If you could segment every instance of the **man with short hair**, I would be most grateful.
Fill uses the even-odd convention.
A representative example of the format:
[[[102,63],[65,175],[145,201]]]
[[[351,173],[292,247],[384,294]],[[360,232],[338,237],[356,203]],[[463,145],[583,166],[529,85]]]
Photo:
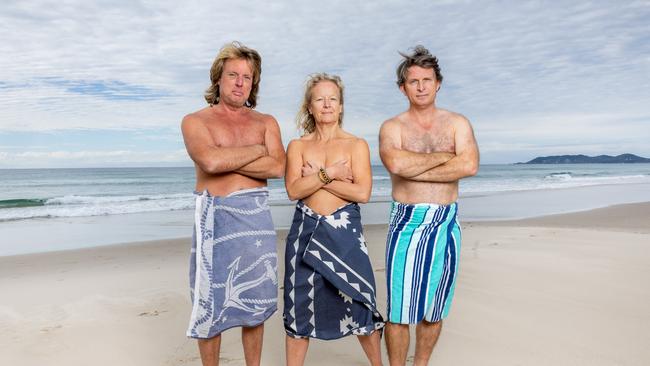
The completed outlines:
[[[268,205],[267,179],[284,176],[285,154],[277,121],[271,116],[255,111],[261,71],[261,58],[256,51],[235,41],[224,46],[215,60],[210,71],[211,85],[204,96],[209,106],[186,116],[182,122],[182,131],[186,148],[196,167],[196,203],[195,222],[190,269],[190,280],[193,308],[187,335],[197,339],[203,366],[219,364],[221,332],[232,327],[242,327],[242,341],[247,365],[260,365],[264,323],[277,309],[277,266],[276,237]]]
[[[426,365],[441,331],[442,321],[448,314],[453,296],[457,273],[461,234],[457,216],[458,183],[461,178],[475,175],[478,171],[479,153],[471,125],[463,115],[436,107],[435,100],[443,80],[437,60],[424,46],[417,46],[411,54],[400,53],[404,58],[397,70],[397,84],[410,103],[408,110],[384,122],[380,131],[380,156],[391,176],[393,202],[387,239],[386,264],[388,295],[388,321],[386,325],[386,340],[390,365],[405,365],[409,343],[409,324],[417,324],[414,365]]]

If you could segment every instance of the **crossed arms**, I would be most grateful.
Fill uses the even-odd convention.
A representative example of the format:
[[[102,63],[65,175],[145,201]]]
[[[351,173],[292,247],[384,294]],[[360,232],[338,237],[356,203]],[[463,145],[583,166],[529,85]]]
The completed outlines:
[[[191,158],[203,172],[210,174],[233,172],[257,179],[278,178],[283,176],[285,167],[285,152],[281,142],[280,130],[276,120],[272,116],[265,117],[265,129],[264,144],[259,144],[236,147],[224,147],[215,145],[208,129],[198,118],[189,116],[183,119],[181,126],[186,147]]]
[[[372,183],[372,174],[370,166],[369,149],[365,140],[358,138],[350,154],[351,160],[349,165],[347,160],[340,160],[327,167],[323,167],[328,175],[333,181],[327,185],[319,179],[318,172],[321,167],[313,162],[303,160],[303,147],[301,141],[295,140],[290,143],[287,149],[287,166],[285,178],[285,184],[288,196],[292,200],[307,198],[320,189],[323,189],[344,200],[363,203],[368,202],[371,193]]]
[[[439,183],[455,182],[462,178],[475,175],[478,171],[479,159],[478,147],[469,121],[463,117],[456,118],[455,145],[455,153],[449,153],[443,152],[423,153],[414,152],[403,149],[401,142],[401,129],[399,123],[394,120],[389,120],[382,125],[379,137],[381,159],[389,172],[408,180],[424,182]]]

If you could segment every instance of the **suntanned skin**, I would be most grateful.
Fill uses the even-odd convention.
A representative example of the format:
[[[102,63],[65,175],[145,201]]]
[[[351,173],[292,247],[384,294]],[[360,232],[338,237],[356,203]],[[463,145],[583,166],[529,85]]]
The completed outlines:
[[[372,186],[372,177],[368,146],[365,140],[357,138],[341,129],[337,121],[342,110],[339,88],[331,81],[322,81],[313,86],[310,110],[316,121],[316,130],[302,138],[291,141],[288,147],[285,180],[286,190],[291,200],[302,199],[311,209],[322,215],[327,215],[349,202],[368,202]],[[286,344],[287,366],[304,365],[309,339],[296,339],[286,335]],[[358,340],[372,365],[381,365],[380,338],[379,331],[367,336],[358,336]],[[321,167],[325,169],[329,177],[335,181],[325,185],[318,177],[318,172]]]
[[[248,61],[241,59],[230,59],[225,62],[223,73],[219,81],[220,93],[220,100],[218,104],[207,107],[186,116],[182,122],[182,130],[186,148],[195,165],[197,179],[195,189],[200,192],[206,190],[213,196],[224,196],[239,190],[266,186],[268,178],[282,177],[285,169],[285,152],[281,141],[280,130],[277,122],[272,116],[260,113],[244,106],[252,87],[253,73]],[[242,327],[242,340],[247,366],[260,365],[264,324],[254,327]],[[210,366],[219,365],[221,335],[212,338],[198,340],[199,349],[203,365]]]
[[[445,205],[455,202],[458,197],[458,183],[460,179],[477,174],[479,162],[479,153],[470,122],[462,115],[435,107],[435,98],[440,86],[433,69],[412,66],[407,69],[407,77],[400,89],[408,99],[410,105],[408,110],[384,122],[380,130],[380,157],[390,174],[392,182],[392,196],[395,201],[412,204],[417,203],[429,203]],[[386,340],[390,365],[405,365],[409,343],[409,325],[386,322]],[[416,325],[416,345],[414,365],[427,365],[442,328],[442,321],[434,323],[423,321]]]

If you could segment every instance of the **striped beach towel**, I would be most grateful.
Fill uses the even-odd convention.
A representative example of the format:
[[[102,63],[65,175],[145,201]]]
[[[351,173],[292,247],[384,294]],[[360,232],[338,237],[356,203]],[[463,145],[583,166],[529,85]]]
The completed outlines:
[[[444,206],[432,204],[408,204],[393,202],[387,239],[386,262],[388,297],[388,322],[414,325],[424,319],[429,322],[438,322],[448,315],[453,297],[456,278],[461,240],[461,229],[457,219],[457,203]]]
[[[193,308],[187,332],[187,337],[198,338],[211,338],[232,327],[241,326],[255,326],[261,324],[277,310],[277,262],[276,237],[268,204],[268,190],[264,187],[233,192],[226,197],[212,196],[206,191],[196,194],[195,224],[190,265],[190,285]]]
[[[298,201],[294,218],[287,240],[285,260],[284,299],[284,322],[286,333],[290,336],[297,338],[312,337],[322,339],[334,339],[349,335],[368,335],[384,326],[383,320],[376,307],[375,282],[362,230],[359,205],[354,202],[340,208],[330,215],[318,215],[301,201]]]

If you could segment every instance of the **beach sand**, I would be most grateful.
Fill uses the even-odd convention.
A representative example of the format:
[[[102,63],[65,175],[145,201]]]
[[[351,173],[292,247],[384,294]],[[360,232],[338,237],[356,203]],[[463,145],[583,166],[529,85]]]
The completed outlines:
[[[650,365],[650,313],[647,308],[650,298],[650,203],[614,206],[591,211],[515,221],[464,223],[459,275],[453,307],[431,361],[435,365]],[[188,282],[189,239],[129,244],[0,258],[0,365],[200,365],[196,341],[184,337],[190,310]],[[366,359],[356,339],[348,337],[337,341],[311,341],[306,365],[365,365]],[[380,310],[385,313],[384,243],[387,225],[371,225],[364,228],[377,281]],[[280,309],[266,324],[262,363],[266,365],[284,365],[284,333]],[[221,357],[223,365],[244,365],[239,329],[224,332]],[[286,231],[280,231],[277,243],[282,264]]]

